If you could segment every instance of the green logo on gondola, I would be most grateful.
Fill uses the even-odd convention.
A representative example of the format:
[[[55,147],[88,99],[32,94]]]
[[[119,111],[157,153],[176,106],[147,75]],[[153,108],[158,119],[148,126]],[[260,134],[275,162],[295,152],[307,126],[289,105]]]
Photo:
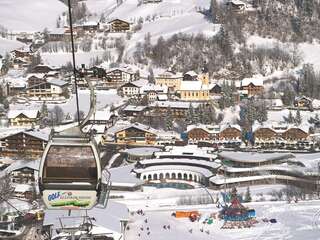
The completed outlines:
[[[49,201],[51,206],[54,207],[63,207],[67,206],[82,207],[86,207],[90,205],[90,197],[86,196],[74,196],[72,192],[57,192],[49,195],[48,198]]]

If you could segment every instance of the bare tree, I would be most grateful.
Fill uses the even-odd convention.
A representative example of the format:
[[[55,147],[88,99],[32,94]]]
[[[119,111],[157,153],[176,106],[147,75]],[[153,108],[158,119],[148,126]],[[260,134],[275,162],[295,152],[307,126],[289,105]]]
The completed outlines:
[[[61,123],[64,119],[64,112],[62,108],[58,106],[56,106],[50,111],[49,112],[49,118],[51,122],[52,125],[57,125]]]
[[[0,178],[0,203],[7,200],[11,197],[13,192],[13,188],[11,182],[10,175],[6,175]]]

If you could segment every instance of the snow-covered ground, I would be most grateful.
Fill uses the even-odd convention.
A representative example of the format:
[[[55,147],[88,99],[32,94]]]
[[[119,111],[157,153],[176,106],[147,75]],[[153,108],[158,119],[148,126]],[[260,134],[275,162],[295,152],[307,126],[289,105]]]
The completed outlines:
[[[45,28],[54,28],[56,25],[56,21],[58,17],[62,12],[66,10],[66,6],[60,1],[56,0],[2,0],[0,2],[0,24],[2,25],[11,31],[27,32],[34,31],[41,31]]]
[[[41,53],[42,60],[43,60],[45,64],[48,64],[52,66],[56,66],[59,67],[65,65],[69,62],[72,62],[72,53],[70,52],[59,52],[55,53]],[[77,66],[81,66],[81,64],[90,65],[91,61],[97,57],[102,58],[103,54],[104,51],[100,50],[96,51],[97,50],[93,50],[90,52],[77,52],[76,55],[76,62]]]
[[[283,202],[267,202],[244,204],[255,209],[259,223],[255,227],[244,229],[232,229],[234,230],[221,229],[223,221],[215,219],[212,225],[204,224],[200,222],[191,223],[189,219],[177,219],[171,216],[174,211],[162,211],[159,209],[156,211],[146,211],[144,216],[135,214],[132,218],[132,223],[129,224],[129,229],[126,233],[126,239],[130,240],[141,239],[163,240],[180,239],[189,240],[199,239],[207,240],[211,239],[228,240],[234,239],[249,240],[263,240],[288,239],[292,240],[311,239],[315,240],[320,239],[318,226],[319,222],[318,214],[320,203],[319,201],[310,201],[291,204]],[[211,213],[215,213],[221,210],[212,205],[202,207],[187,207],[184,209],[193,209],[198,210],[203,214],[208,216]],[[275,218],[278,222],[274,224],[262,222],[261,218]],[[170,229],[163,229],[164,225],[170,225]],[[192,233],[189,232],[192,228]],[[147,224],[145,221],[147,218]]]

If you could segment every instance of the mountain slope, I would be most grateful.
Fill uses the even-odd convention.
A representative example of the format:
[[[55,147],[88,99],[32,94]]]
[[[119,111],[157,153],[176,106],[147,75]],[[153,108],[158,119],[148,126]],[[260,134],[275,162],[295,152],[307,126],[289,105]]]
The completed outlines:
[[[2,25],[11,31],[42,31],[45,27],[50,28],[54,28],[56,24],[56,20],[61,13],[66,10],[66,6],[58,0],[0,0],[0,24]]]

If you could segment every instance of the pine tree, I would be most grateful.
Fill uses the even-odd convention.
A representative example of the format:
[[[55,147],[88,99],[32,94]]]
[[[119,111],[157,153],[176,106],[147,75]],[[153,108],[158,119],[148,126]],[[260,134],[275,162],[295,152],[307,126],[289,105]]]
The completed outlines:
[[[187,113],[186,119],[190,125],[191,124],[194,123],[194,109],[192,104],[190,103],[188,112]]]
[[[265,123],[268,119],[268,115],[267,108],[265,102],[263,102],[261,106],[258,107],[257,118],[257,120],[261,125],[264,121]]]
[[[290,124],[295,122],[293,115],[291,111],[289,111],[289,116],[288,114],[287,122],[290,123]]]
[[[211,0],[210,7],[210,13],[212,18],[212,22],[215,23],[218,19],[218,5],[216,0]]]
[[[300,111],[299,107],[296,113],[296,115],[294,121],[297,125],[300,125],[302,123],[302,119]]]
[[[249,186],[248,186],[246,191],[244,201],[247,202],[251,202],[252,200],[251,194]]]
[[[166,124],[165,126],[167,131],[169,131],[173,129],[173,117],[171,107],[169,107],[167,111],[167,114],[165,118],[165,124]]]
[[[309,0],[305,0],[304,2],[303,0],[303,9],[304,15],[310,18],[312,17],[313,13],[314,6],[313,3],[314,5],[313,1]]]
[[[0,69],[2,74],[6,74],[8,72],[11,65],[11,58],[9,54],[7,53],[6,52],[4,59],[3,58],[2,63],[1,69]]]
[[[218,42],[218,43],[223,54],[226,56],[227,60],[231,58],[233,54],[232,45],[232,44],[229,33],[228,32],[224,27],[225,26],[221,26],[218,36],[219,41]]]
[[[154,73],[152,67],[149,68],[148,82],[154,84],[155,84],[155,80]]]

